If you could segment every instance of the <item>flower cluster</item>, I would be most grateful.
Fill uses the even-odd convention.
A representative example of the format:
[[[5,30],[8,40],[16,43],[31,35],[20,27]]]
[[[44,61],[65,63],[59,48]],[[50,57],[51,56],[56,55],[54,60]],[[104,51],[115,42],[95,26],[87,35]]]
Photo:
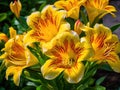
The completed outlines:
[[[86,63],[89,62],[97,64],[95,65],[100,65],[105,63],[109,65],[112,69],[114,71],[118,73],[120,73],[120,59],[118,55],[120,51],[120,42],[117,36],[118,35],[113,34],[111,29],[100,22],[103,16],[110,13],[113,17],[114,16],[116,15],[112,12],[116,12],[116,10],[114,6],[109,5],[109,0],[58,0],[52,5],[47,5],[41,10],[43,11],[37,11],[30,14],[27,18],[26,22],[30,29],[22,34],[17,34],[16,30],[12,27],[9,28],[10,36],[10,38],[9,38],[1,32],[0,36],[0,40],[6,41],[5,42],[5,47],[1,50],[4,52],[0,57],[1,60],[3,60],[3,64],[5,64],[6,68],[6,79],[8,79],[8,76],[13,75],[13,80],[16,85],[19,86],[20,81],[20,77],[23,72],[23,70],[36,65],[38,66],[40,70],[39,71],[42,75],[45,80],[53,80],[61,75],[65,80],[69,83],[75,84],[80,82],[83,78],[85,76],[86,66],[87,68]],[[10,7],[12,11],[16,16],[18,19],[20,15],[21,5],[19,0],[15,0],[15,2],[10,4]],[[36,56],[37,52],[31,52],[33,51],[35,47],[34,43],[37,43],[35,42],[40,43],[37,47],[38,47],[42,54],[49,58],[45,59],[41,57],[43,56],[39,56],[42,58],[40,59]],[[40,53],[38,56],[41,55]]]

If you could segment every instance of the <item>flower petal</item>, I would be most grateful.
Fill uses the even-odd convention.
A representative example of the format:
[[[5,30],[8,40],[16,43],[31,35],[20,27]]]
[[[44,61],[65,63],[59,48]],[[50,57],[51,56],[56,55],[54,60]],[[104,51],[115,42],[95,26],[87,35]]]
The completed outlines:
[[[91,25],[97,17],[97,19],[99,19],[103,17],[105,15],[109,13],[113,15],[114,16],[116,15],[111,12],[116,12],[116,10],[114,6],[108,5],[109,4],[109,0],[87,0],[84,5],[87,11],[90,23]]]
[[[6,73],[6,78],[8,81],[8,76],[13,75],[13,80],[16,85],[19,86],[20,81],[20,77],[22,73],[22,70],[26,67],[21,67],[11,66],[7,68]]]
[[[120,73],[120,60],[119,56],[115,53],[111,52],[113,53],[109,54],[110,55],[106,58],[108,58],[107,61],[108,63],[114,71]]]
[[[12,27],[9,28],[10,32],[10,38],[15,38],[16,36],[16,30]]]
[[[70,83],[78,83],[82,78],[83,77],[85,68],[83,64],[81,63],[77,63],[75,66],[69,69],[66,69],[64,72],[64,78]]]
[[[74,19],[78,19],[79,18],[79,14],[80,6],[87,0],[61,0],[57,1],[53,4],[58,8],[63,9],[67,11],[67,17],[70,17]]]
[[[56,64],[53,64],[53,61],[55,60],[50,59],[49,60],[48,59],[42,67],[41,66],[41,71],[43,75],[44,78],[50,80],[54,79],[64,70],[62,68],[58,68]]]

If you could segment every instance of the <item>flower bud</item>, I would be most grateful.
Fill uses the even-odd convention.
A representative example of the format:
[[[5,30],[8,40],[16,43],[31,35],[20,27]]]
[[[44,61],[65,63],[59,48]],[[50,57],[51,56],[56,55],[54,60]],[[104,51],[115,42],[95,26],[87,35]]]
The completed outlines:
[[[79,28],[83,26],[82,22],[79,20],[78,19],[75,23],[74,27],[74,31],[77,32],[78,35],[81,34],[82,30]]]
[[[20,1],[18,0],[13,0],[15,1],[10,3],[10,8],[13,13],[14,13],[17,18],[19,18],[21,9],[22,6]]]
[[[9,41],[8,40],[8,36],[7,38],[6,34],[2,33],[0,33],[0,41],[3,40],[5,42]]]

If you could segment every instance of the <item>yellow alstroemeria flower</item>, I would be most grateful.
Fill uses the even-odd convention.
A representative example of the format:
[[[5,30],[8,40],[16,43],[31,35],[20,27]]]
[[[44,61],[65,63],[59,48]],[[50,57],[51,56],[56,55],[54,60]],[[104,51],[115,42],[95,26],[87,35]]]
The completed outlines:
[[[23,42],[23,40],[24,36],[22,35],[16,35],[16,31],[11,27],[9,28],[10,30],[10,37],[11,37],[5,44],[5,48],[3,48],[4,53],[5,52],[4,54],[0,56],[0,59],[3,59],[3,64],[4,62],[6,67],[7,67],[6,74],[6,78],[7,80],[9,75],[13,75],[13,79],[14,83],[18,86],[20,81],[20,76],[22,72],[23,69],[30,66],[37,64],[38,62],[37,58],[29,51]]]
[[[115,16],[114,13],[111,12],[116,12],[116,10],[114,6],[110,5],[107,4],[109,4],[109,0],[87,0],[84,5],[87,11],[90,23],[92,24],[96,17],[99,16],[98,18],[100,19],[101,18],[105,15],[109,13],[113,15],[114,16]]]
[[[85,42],[80,42],[79,36],[75,33],[77,32],[63,32],[65,33],[61,33],[54,43],[53,47],[49,50],[46,53],[46,55],[50,57],[50,59],[46,61],[44,65],[41,67],[41,71],[43,75],[44,78],[50,80],[56,78],[62,71],[64,74],[64,78],[70,83],[78,83],[82,78],[83,77],[85,68],[83,63],[82,62],[82,61],[87,59],[90,55],[89,52],[90,54],[90,49],[89,44],[88,44],[84,41]]]
[[[53,4],[58,8],[63,9],[67,11],[67,16],[73,18],[74,19],[78,19],[79,18],[79,14],[80,6],[84,4],[83,3],[87,0],[61,0],[57,1]]]
[[[33,42],[38,41],[36,42],[41,42],[41,45],[44,47],[50,48],[52,44],[50,43],[54,37],[56,37],[57,34],[65,31],[70,29],[70,25],[64,20],[66,15],[66,11],[62,10],[59,10],[52,6],[53,5],[49,5],[43,9],[41,13],[40,12],[36,12],[32,13],[29,17],[28,15],[27,22],[27,23],[32,29],[26,36],[25,42],[26,41]]]
[[[13,0],[15,1],[10,3],[10,8],[13,13],[14,13],[17,18],[19,18],[21,9],[22,7],[21,2],[18,0]]]
[[[6,42],[8,41],[8,38],[6,34],[2,33],[0,33],[0,42],[2,39],[5,43]]]
[[[90,42],[94,50],[95,55],[89,59],[92,61],[97,61],[98,63],[107,62],[115,72],[119,72],[120,74],[120,60],[118,55],[116,54],[118,54],[118,50],[120,50],[120,43],[118,37],[116,35],[112,34],[111,30],[107,27],[103,26],[105,25],[99,24],[97,24],[93,27],[95,28],[89,28],[91,27],[87,26],[83,29],[86,33],[86,38],[89,39]]]

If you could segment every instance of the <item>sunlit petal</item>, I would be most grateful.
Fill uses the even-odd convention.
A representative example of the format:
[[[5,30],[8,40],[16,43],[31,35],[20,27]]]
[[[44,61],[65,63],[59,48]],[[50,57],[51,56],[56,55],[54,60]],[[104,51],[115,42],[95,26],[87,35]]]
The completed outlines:
[[[66,69],[64,72],[64,78],[70,83],[78,83],[83,77],[85,68],[83,64],[81,63],[77,63],[76,65],[69,69]]]
[[[81,42],[77,33],[73,31],[66,31],[66,32],[59,34],[60,35],[56,37],[53,44],[52,43],[52,48],[46,51],[45,54],[53,60],[50,60],[46,61],[41,70],[42,70],[43,76],[48,76],[44,78],[48,79],[46,78],[50,79],[49,78],[53,79],[58,76],[61,72],[63,72],[65,79],[70,83],[77,83],[82,79],[84,72],[84,66],[81,61],[85,60],[91,56],[87,54],[89,54],[92,51],[90,46],[89,45],[85,45],[87,44],[86,40],[82,41]]]
[[[107,56],[107,61],[108,63],[114,71],[120,73],[120,59],[117,54],[112,52],[112,53],[109,54],[109,56]]]
[[[96,18],[99,19],[103,17],[105,15],[109,13],[113,15],[114,16],[116,15],[112,12],[116,12],[116,10],[114,6],[110,5],[109,4],[109,0],[87,0],[84,5],[87,11],[90,23],[92,24]]]
[[[27,41],[29,40],[26,38],[32,37],[29,39],[30,42],[30,40],[31,38],[31,43],[32,41],[33,43],[35,39],[36,42],[41,42],[42,49],[43,48],[47,49],[48,47],[45,45],[49,45],[49,44],[55,36],[56,37],[59,33],[66,31],[66,30],[70,30],[70,27],[69,22],[68,24],[65,20],[66,15],[66,11],[64,10],[59,10],[51,5],[46,6],[41,12],[36,12],[32,13],[29,17],[28,15],[27,21],[28,25],[32,28],[32,31],[28,32],[29,35],[26,35],[26,37],[25,41]]]
[[[78,19],[79,17],[80,6],[87,0],[60,0],[58,1],[57,1],[53,4],[58,8],[63,9],[67,11],[67,17],[70,17],[74,19]]]
[[[57,67],[57,66],[54,62],[54,60],[50,60],[52,59],[48,60],[47,60],[45,64],[41,67],[41,71],[43,75],[44,78],[49,80],[54,79],[61,73],[64,69]]]
[[[92,61],[97,61],[97,63],[99,63],[104,62],[109,64],[114,71],[119,72],[120,70],[119,71],[120,60],[117,54],[119,53],[120,44],[119,37],[118,39],[117,35],[112,34],[111,30],[107,27],[101,24],[97,24],[93,27],[95,28],[86,27],[82,29],[86,32],[86,38],[88,39],[92,46],[94,51],[94,55],[89,59]]]
[[[29,67],[38,63],[38,61],[36,57],[30,52],[24,43],[23,39],[24,37],[24,35],[17,35],[15,30],[11,27],[10,30],[10,39],[5,43],[5,47],[1,50],[5,52],[0,56],[1,61],[2,59],[6,67],[6,79],[7,77],[7,80],[9,75],[13,75],[13,79],[14,83],[18,86],[19,85],[20,77],[21,74],[23,69],[27,67]]]
[[[6,73],[6,78],[8,81],[8,76],[14,75],[13,76],[13,80],[16,85],[19,86],[20,80],[20,78],[22,71],[24,68],[22,67],[11,66],[7,68]]]
[[[7,42],[8,40],[8,38],[6,34],[2,33],[0,33],[0,41],[4,40],[2,41]]]
[[[10,38],[15,38],[16,36],[16,30],[12,27],[9,28],[10,34]]]

